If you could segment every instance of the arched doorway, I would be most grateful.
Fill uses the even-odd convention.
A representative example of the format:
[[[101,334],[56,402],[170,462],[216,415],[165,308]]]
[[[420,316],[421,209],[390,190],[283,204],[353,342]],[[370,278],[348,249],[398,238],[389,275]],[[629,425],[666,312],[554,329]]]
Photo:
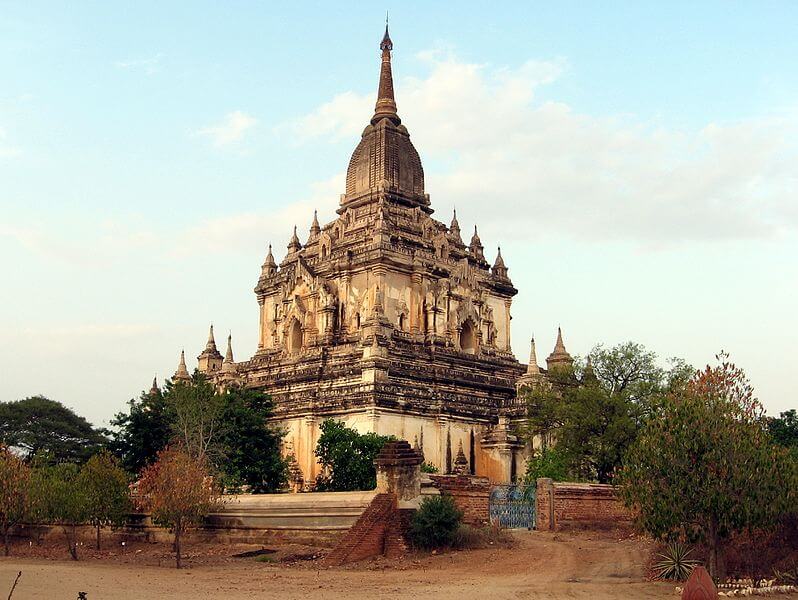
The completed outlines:
[[[288,350],[290,354],[297,354],[301,351],[303,342],[303,335],[301,326],[298,320],[293,319],[290,326],[288,340]]]
[[[472,355],[476,352],[477,338],[475,329],[471,321],[469,319],[463,323],[460,334],[460,347],[462,351]]]

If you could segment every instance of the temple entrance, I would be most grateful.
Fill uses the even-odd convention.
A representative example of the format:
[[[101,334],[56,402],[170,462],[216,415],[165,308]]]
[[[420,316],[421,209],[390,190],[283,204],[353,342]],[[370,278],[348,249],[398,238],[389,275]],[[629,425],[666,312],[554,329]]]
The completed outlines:
[[[527,486],[521,485],[498,485],[493,487],[489,499],[489,515],[491,522],[498,522],[501,527],[513,529],[522,528],[535,529],[536,485]]]
[[[301,351],[303,342],[303,335],[301,326],[298,320],[294,319],[291,324],[289,332],[288,343],[288,350],[290,354],[297,354]]]
[[[460,337],[460,346],[462,351],[473,355],[476,351],[476,333],[471,321],[466,321],[462,326]]]

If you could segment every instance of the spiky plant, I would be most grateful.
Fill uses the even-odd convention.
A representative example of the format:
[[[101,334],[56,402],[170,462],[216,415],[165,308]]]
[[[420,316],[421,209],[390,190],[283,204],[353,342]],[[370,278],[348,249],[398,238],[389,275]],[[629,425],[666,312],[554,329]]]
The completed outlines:
[[[667,545],[664,552],[657,555],[661,558],[654,566],[654,570],[657,578],[661,579],[681,581],[686,580],[699,561],[688,558],[692,550],[684,544],[678,542],[674,542]]]

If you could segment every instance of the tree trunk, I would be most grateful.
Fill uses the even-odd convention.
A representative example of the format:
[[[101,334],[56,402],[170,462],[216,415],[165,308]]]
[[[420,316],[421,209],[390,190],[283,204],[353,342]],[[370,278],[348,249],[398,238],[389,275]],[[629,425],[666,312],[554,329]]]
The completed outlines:
[[[101,550],[101,525],[98,523],[96,526],[96,548],[98,551]]]
[[[71,559],[77,561],[78,559],[77,549],[76,532],[76,525],[65,525],[64,528],[65,535],[67,539],[68,548]]]
[[[175,538],[174,543],[176,555],[176,568],[181,569],[181,549],[180,542],[181,526],[182,524],[180,519],[178,519],[175,526]]]
[[[4,522],[3,525],[4,549],[5,556],[10,556],[9,538],[9,534],[10,526]]]
[[[708,537],[709,553],[708,562],[709,572],[716,584],[721,583],[725,580],[725,562],[723,554],[723,550],[718,529],[718,524],[715,519],[711,519],[709,526]]]

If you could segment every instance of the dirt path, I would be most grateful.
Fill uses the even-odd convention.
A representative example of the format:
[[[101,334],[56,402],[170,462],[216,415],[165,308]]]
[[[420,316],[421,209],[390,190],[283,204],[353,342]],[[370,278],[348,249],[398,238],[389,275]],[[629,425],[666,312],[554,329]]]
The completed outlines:
[[[79,591],[86,591],[88,600],[150,600],[166,598],[179,600],[240,599],[310,600],[316,598],[378,598],[383,597],[430,598],[445,600],[516,598],[552,599],[579,598],[598,600],[613,598],[673,598],[674,585],[644,582],[642,565],[647,555],[647,544],[635,539],[618,540],[603,536],[532,533],[518,533],[516,547],[457,552],[402,561],[398,566],[376,561],[340,569],[321,569],[313,561],[290,566],[241,559],[220,564],[201,565],[178,571],[172,568],[93,560],[77,562],[10,558],[0,560],[0,596],[5,596],[18,570],[24,571],[13,600],[46,599],[75,600]]]

